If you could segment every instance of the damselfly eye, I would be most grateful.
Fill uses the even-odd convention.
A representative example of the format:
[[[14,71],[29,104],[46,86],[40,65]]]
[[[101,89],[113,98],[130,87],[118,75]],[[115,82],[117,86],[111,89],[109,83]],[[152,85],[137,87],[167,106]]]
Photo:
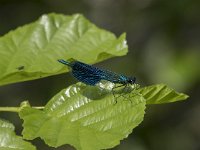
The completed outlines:
[[[131,77],[129,80],[130,85],[131,84],[134,84],[136,80],[136,78],[135,77]]]

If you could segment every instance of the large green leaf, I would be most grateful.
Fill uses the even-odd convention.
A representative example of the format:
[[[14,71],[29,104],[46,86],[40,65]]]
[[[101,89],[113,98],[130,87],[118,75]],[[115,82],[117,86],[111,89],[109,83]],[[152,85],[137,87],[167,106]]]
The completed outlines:
[[[67,71],[67,68],[57,62],[57,59],[66,59],[73,58],[90,64],[98,62],[111,57],[123,55],[127,53],[127,47],[125,38],[125,34],[123,34],[117,39],[114,34],[104,30],[98,28],[93,24],[91,23],[81,15],[78,14],[70,16],[67,16],[55,14],[51,14],[47,15],[44,15],[37,21],[19,28],[15,30],[10,32],[4,36],[0,38],[0,85],[29,80],[40,78],[65,72]]]
[[[140,124],[144,116],[145,104],[158,104],[179,101],[188,98],[186,94],[176,92],[172,89],[163,84],[154,85],[141,88],[137,86],[132,86],[115,90],[113,96],[113,84],[107,82],[103,84],[101,82],[98,87],[87,86],[81,83],[78,83],[63,90],[53,97],[45,107],[43,111],[34,109],[29,106],[23,107],[20,112],[20,117],[24,120],[23,127],[24,125],[23,135],[25,139],[31,140],[38,137],[42,138],[49,146],[57,147],[65,144],[69,144],[80,150],[95,150],[112,148],[118,144],[123,139],[127,137],[138,124]]]
[[[40,137],[50,146],[57,147],[65,144],[69,144],[73,146],[79,150],[92,150],[107,149],[115,146],[119,144],[120,140],[126,138],[132,131],[132,129],[139,125],[143,119],[144,115],[145,106],[146,102],[144,98],[133,90],[131,93],[125,91],[122,96],[118,97],[120,93],[115,93],[115,97],[114,97],[110,87],[111,83],[106,83],[106,89],[95,87],[87,86],[81,83],[77,83],[76,85],[73,85],[63,90],[53,97],[45,107],[43,111],[34,109],[30,107],[24,107],[20,112],[20,116],[24,121],[23,125],[24,129],[23,132],[23,137],[30,140],[35,138]]]
[[[3,150],[36,150],[36,148],[28,142],[24,141],[22,138],[22,137],[15,135],[14,130],[14,126],[10,123],[6,121],[4,121],[0,119],[0,149]]]
[[[147,102],[147,104],[155,104],[168,103],[177,101],[184,100],[188,98],[188,95],[181,93],[179,93],[170,88],[164,84],[159,84],[155,85],[149,86],[142,88],[141,88],[137,91],[141,93],[146,100]]]

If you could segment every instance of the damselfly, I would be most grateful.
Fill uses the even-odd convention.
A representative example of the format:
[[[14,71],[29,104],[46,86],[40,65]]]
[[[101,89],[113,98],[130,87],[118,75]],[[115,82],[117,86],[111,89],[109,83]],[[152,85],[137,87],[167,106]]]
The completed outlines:
[[[63,64],[68,66],[71,67],[73,76],[80,81],[88,85],[92,85],[93,86],[100,82],[102,80],[104,80],[109,81],[113,83],[120,84],[119,86],[113,87],[115,88],[123,86],[126,87],[127,85],[131,85],[135,84],[136,78],[134,77],[127,77],[127,76],[106,70],[95,67],[91,65],[86,64],[82,62],[74,60],[72,61],[66,61],[62,59],[59,59],[58,61]]]

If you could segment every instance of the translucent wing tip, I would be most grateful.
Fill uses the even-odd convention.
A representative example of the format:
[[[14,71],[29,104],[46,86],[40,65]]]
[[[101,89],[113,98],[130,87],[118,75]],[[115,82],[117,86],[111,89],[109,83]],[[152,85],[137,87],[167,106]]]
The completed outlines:
[[[66,65],[70,66],[70,62],[66,61],[62,59],[58,59],[57,61],[65,65]]]
[[[57,61],[65,65],[71,66],[72,64],[72,62],[77,61],[75,59],[71,58],[67,60],[62,59],[58,59]]]

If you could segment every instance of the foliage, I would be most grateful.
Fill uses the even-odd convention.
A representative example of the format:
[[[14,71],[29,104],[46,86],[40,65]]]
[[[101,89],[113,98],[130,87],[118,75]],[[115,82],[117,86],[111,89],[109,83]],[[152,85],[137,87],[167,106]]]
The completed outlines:
[[[37,21],[24,26],[10,32],[4,36],[0,38],[0,85],[35,79],[49,76],[62,73],[67,71],[67,68],[62,66],[63,65],[58,65],[57,60],[62,58],[63,59],[67,59],[72,58],[91,64],[98,62],[111,57],[123,55],[127,53],[127,47],[125,38],[125,34],[123,34],[118,38],[115,37],[115,35],[109,32],[102,29],[97,28],[94,24],[91,23],[81,15],[78,14],[70,16],[59,15],[53,14],[44,15]]]
[[[2,120],[0,120],[0,149],[7,150],[14,150],[12,149],[19,150],[27,150],[27,149],[31,150],[35,150],[36,148],[28,142],[24,141],[21,136],[16,136],[14,132],[14,128],[13,124],[10,123],[6,121]]]
[[[25,107],[19,112],[20,116],[24,121],[23,128],[24,126],[23,135],[25,139],[31,140],[40,136],[49,146],[57,147],[65,144],[69,144],[80,150],[94,150],[111,148],[119,144],[120,140],[125,138],[133,131],[131,130],[140,124],[144,117],[146,101],[151,101],[147,98],[153,99],[150,103],[165,102],[174,101],[187,98],[186,95],[179,93],[174,94],[175,92],[164,85],[156,85],[139,89],[138,90],[132,89],[132,92],[124,93],[122,97],[120,92],[115,98],[110,89],[105,91],[96,87],[87,86],[81,83],[78,83],[63,90],[53,97],[45,107],[43,111],[37,110],[30,107]],[[104,88],[109,87],[111,83],[106,83]],[[157,89],[157,92],[149,92],[151,89]],[[161,91],[164,89],[169,92],[165,94]],[[172,95],[169,97],[165,95]]]
[[[28,140],[32,140],[39,137],[45,141],[49,146],[56,147],[66,144],[70,144],[79,150],[95,150],[111,148],[117,145],[132,132],[133,129],[141,123],[144,117],[146,104],[156,104],[173,102],[186,99],[188,96],[182,93],[175,92],[174,90],[163,84],[154,85],[141,88],[132,86],[116,90],[114,96],[112,90],[113,84],[109,82],[104,82],[101,88],[97,86],[93,87],[80,83],[74,84],[56,94],[46,105],[43,110],[39,110],[26,103],[24,103],[16,110],[23,121],[23,130],[22,134],[24,139]],[[112,33],[98,28],[81,15],[66,16],[53,14],[43,15],[38,21],[17,29],[0,38],[0,85],[35,79],[58,74],[68,71],[68,69],[57,62],[57,59],[63,59],[74,58],[87,63],[92,64],[111,57],[123,55],[127,53],[127,47],[124,33],[118,39]],[[14,134],[14,127],[10,124],[3,122],[1,124],[3,128],[7,127],[9,131],[0,130],[0,135],[9,134],[9,138],[5,139],[0,136],[0,149],[4,143],[13,142],[9,145],[16,144],[22,148],[26,146],[30,149],[34,149],[34,147]]]

